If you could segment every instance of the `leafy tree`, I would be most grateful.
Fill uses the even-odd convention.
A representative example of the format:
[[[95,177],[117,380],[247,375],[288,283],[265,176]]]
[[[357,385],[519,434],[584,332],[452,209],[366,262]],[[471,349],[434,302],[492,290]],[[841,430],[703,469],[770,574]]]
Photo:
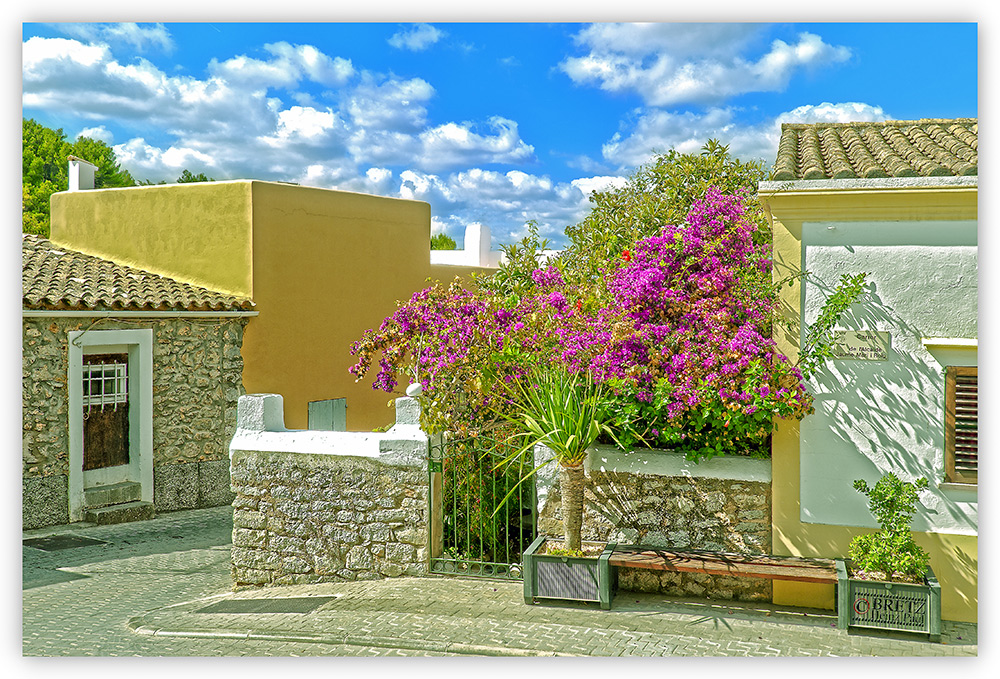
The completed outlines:
[[[213,182],[217,180],[208,177],[203,173],[194,174],[185,168],[179,178],[175,182],[180,183]]]
[[[694,201],[703,197],[710,187],[716,187],[724,194],[741,196],[746,208],[745,218],[755,226],[754,242],[759,245],[771,243],[769,225],[756,197],[757,184],[767,177],[763,164],[758,162],[744,162],[730,156],[728,147],[715,140],[709,140],[699,153],[684,154],[673,150],[657,156],[630,176],[624,185],[593,193],[590,199],[593,206],[590,213],[580,223],[566,228],[569,245],[559,259],[559,268],[566,272],[577,272],[585,280],[594,280],[608,262],[617,260],[624,251],[640,240],[658,235],[666,225],[683,225]]]
[[[95,173],[95,189],[136,186],[136,181],[126,169],[121,168],[113,149],[108,146],[103,142],[86,137],[79,137],[71,146],[71,155],[81,158],[97,166]]]
[[[444,233],[440,233],[432,236],[430,240],[430,250],[455,250],[457,246],[455,240]]]
[[[22,119],[22,228],[24,232],[48,236],[50,231],[50,198],[53,193],[68,190],[68,156],[77,156],[96,165],[95,178],[95,188],[134,186],[136,182],[129,172],[120,166],[113,150],[102,141],[80,136],[75,142],[68,142],[62,129],[53,130],[32,119]]]
[[[22,219],[24,232],[48,236],[50,212],[49,198],[53,193],[68,188],[67,158],[70,154],[70,147],[62,130],[53,130],[42,125],[31,119],[23,119],[22,129]]]

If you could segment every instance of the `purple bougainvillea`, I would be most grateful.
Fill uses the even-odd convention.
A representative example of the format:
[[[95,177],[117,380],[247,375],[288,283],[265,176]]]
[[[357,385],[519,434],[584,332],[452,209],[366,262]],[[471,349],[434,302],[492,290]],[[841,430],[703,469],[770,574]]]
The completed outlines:
[[[351,347],[359,362],[350,371],[360,380],[370,371],[375,356],[380,355],[373,387],[393,392],[401,376],[422,382],[428,421],[433,427],[476,431],[497,415],[495,382],[519,378],[532,361],[591,376],[606,387],[619,441],[675,448],[698,460],[720,453],[764,454],[773,416],[801,417],[812,409],[800,374],[776,348],[769,329],[776,312],[776,296],[770,282],[771,263],[766,248],[753,244],[753,231],[740,198],[711,189],[691,207],[685,225],[666,225],[659,235],[636,242],[607,266],[601,279],[588,286],[566,284],[558,262],[532,272],[533,291],[511,298],[464,288],[457,281],[446,287],[439,284],[416,293],[376,330],[370,330]]]

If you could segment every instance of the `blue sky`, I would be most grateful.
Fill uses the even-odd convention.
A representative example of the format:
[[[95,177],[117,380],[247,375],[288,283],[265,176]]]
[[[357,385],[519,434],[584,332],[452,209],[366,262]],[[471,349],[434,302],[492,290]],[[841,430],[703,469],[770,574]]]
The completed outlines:
[[[978,117],[978,26],[974,23],[747,23],[743,24],[491,23],[204,23],[76,24],[22,23],[22,114],[74,137],[82,133],[108,142],[135,178],[174,181],[184,168],[220,179],[276,180],[428,201],[432,207],[432,232],[446,232],[462,244],[465,226],[476,221],[491,227],[495,245],[520,239],[527,220],[536,220],[555,246],[562,245],[563,229],[586,215],[590,192],[616,183],[661,150],[697,151],[708,138],[720,138],[738,157],[773,162],[782,122]]]

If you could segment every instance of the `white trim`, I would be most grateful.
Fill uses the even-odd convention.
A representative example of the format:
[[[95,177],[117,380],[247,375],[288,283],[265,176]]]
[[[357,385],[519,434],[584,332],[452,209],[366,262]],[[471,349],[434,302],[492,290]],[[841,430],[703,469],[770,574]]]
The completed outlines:
[[[971,339],[961,338],[923,338],[922,343],[924,347],[928,348],[969,349],[978,349],[978,338]]]
[[[129,433],[130,459],[127,472],[128,480],[139,482],[141,487],[141,501],[153,502],[152,370],[152,329],[125,330],[102,330],[70,331],[68,335],[69,457],[69,513],[71,522],[82,521],[85,513],[83,458],[83,411],[82,358],[85,353],[91,353],[99,348],[110,348],[116,345],[126,345],[129,364],[129,392],[132,396],[129,414]]]
[[[769,196],[791,192],[868,190],[898,190],[932,188],[978,188],[978,175],[969,176],[860,178],[840,179],[794,180],[775,180],[758,182],[758,193]]]
[[[259,311],[107,311],[85,310],[44,310],[22,309],[22,317],[86,317],[109,318],[125,317],[142,318],[164,318],[197,317],[213,318],[218,317],[251,317],[259,315]]]
[[[660,476],[678,476],[764,482],[771,482],[771,460],[734,455],[723,455],[698,463],[687,460],[684,454],[665,450],[640,448],[627,451],[608,445],[599,445],[591,447],[584,464],[587,470],[622,472]]]

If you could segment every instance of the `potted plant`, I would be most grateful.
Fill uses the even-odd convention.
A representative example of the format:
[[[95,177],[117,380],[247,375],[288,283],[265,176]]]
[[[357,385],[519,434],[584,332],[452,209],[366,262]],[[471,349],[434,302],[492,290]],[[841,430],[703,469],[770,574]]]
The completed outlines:
[[[530,366],[522,378],[510,380],[505,390],[507,412],[503,417],[518,427],[514,437],[522,439],[522,445],[504,461],[510,462],[542,445],[552,451],[552,457],[533,469],[532,473],[554,460],[560,467],[560,484],[564,538],[562,543],[539,535],[523,555],[524,598],[527,603],[534,603],[535,598],[550,598],[600,602],[603,608],[610,608],[613,584],[608,559],[615,545],[585,542],[581,540],[585,481],[584,463],[589,449],[602,432],[610,432],[602,388],[586,376],[572,374],[559,368]]]
[[[887,473],[871,488],[862,480],[855,481],[854,488],[869,498],[869,508],[882,529],[877,533],[856,536],[849,545],[850,560],[838,560],[838,626],[843,629],[857,627],[927,634],[933,640],[940,640],[941,614],[940,586],[929,564],[929,554],[915,543],[910,527],[920,491],[928,487],[927,478],[920,478],[913,482],[902,481],[894,473]]]

